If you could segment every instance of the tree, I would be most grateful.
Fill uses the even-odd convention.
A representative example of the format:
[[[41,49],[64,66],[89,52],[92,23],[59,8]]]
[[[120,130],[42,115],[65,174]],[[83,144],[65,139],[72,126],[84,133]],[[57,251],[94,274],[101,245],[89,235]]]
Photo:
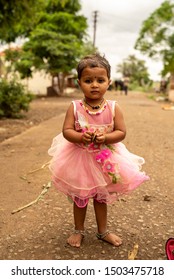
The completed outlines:
[[[124,59],[122,64],[117,65],[117,72],[121,73],[124,76],[130,77],[132,83],[136,83],[140,86],[144,86],[144,85],[149,83],[150,82],[149,75],[147,68],[145,65],[145,61],[141,60],[137,58],[133,55],[131,55],[127,57],[129,58]]]
[[[5,42],[10,42],[20,36],[22,36],[27,39],[22,48],[23,49],[18,50],[18,54],[12,50],[6,50],[6,57],[12,69],[21,73],[21,78],[27,78],[31,77],[34,70],[43,70],[52,75],[52,85],[56,77],[58,79],[59,91],[62,95],[64,87],[64,81],[67,74],[76,67],[77,61],[84,53],[85,55],[87,49],[95,51],[95,49],[87,39],[86,31],[87,27],[87,19],[79,13],[81,8],[81,6],[78,0],[51,0],[27,1],[14,1],[17,6],[14,7],[14,12],[19,22],[12,20],[7,23],[5,16],[2,22],[5,32],[0,32],[0,38]],[[26,27],[22,28],[26,16],[32,12],[31,22],[33,19],[33,24]],[[21,15],[21,11],[27,2],[33,3],[33,8],[30,9],[29,5],[26,5],[26,10],[24,10],[24,16]],[[6,6],[13,11],[13,1],[9,1]],[[0,4],[3,3],[5,12],[5,2],[0,0]],[[37,9],[38,2],[41,6]],[[12,34],[5,36],[4,33]],[[7,15],[9,13],[3,13]],[[0,19],[2,18],[0,13]],[[26,24],[28,21],[26,18]]]
[[[43,8],[45,4],[45,0],[36,0],[38,1],[32,0],[0,0],[0,27],[1,25],[0,32],[0,42],[3,43],[8,43],[15,42],[16,38],[19,37],[26,37],[32,29],[37,23],[37,20],[38,14]]]
[[[30,33],[28,40],[23,47],[23,51],[21,54],[21,58],[16,65],[18,70],[25,69],[25,72],[30,74],[33,66],[39,70],[43,69],[52,76],[52,84],[54,85],[55,77],[58,81],[58,94],[62,94],[64,90],[64,84],[65,78],[70,71],[75,68],[80,56],[85,52],[85,45],[91,46],[87,40],[86,33],[87,25],[87,21],[85,17],[79,14],[81,6],[78,0],[65,1],[55,0],[49,0],[44,11],[40,15],[37,25]],[[27,56],[30,58],[27,64]],[[28,52],[31,55],[27,55]]]
[[[143,53],[148,55],[148,56],[153,58],[162,59],[164,66],[161,75],[165,75],[170,72],[171,80],[172,83],[170,88],[174,88],[174,5],[173,1],[164,1],[159,8],[152,13],[149,18],[148,18],[143,22],[142,27],[140,31],[139,36],[135,44],[135,48]]]
[[[0,44],[7,44],[10,46],[10,42],[15,42],[16,38],[21,37],[26,37],[35,25],[37,21],[37,13],[41,10],[44,5],[44,0],[40,0],[36,1],[32,0],[0,0]],[[28,111],[29,105],[32,99],[32,96],[21,83],[17,81],[16,77],[12,75],[10,80],[7,80],[5,76],[6,76],[8,69],[5,67],[2,59],[0,59],[0,117],[21,117],[20,112],[24,110]],[[18,52],[15,52],[7,54],[8,58],[11,62],[8,67],[11,69],[12,65],[18,56]]]

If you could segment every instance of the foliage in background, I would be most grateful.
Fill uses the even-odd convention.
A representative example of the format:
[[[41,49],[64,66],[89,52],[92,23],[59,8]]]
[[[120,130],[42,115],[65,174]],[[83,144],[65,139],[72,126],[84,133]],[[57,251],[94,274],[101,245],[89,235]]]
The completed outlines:
[[[122,74],[123,77],[129,77],[130,79],[129,89],[145,89],[149,87],[152,83],[151,79],[150,81],[148,70],[145,64],[145,61],[137,58],[136,59],[135,55],[129,55],[125,60],[124,58],[123,63],[117,65],[117,72]]]
[[[29,41],[25,43],[23,48],[24,52],[33,52],[31,57],[34,67],[39,70],[45,70],[47,74],[48,72],[53,78],[53,84],[56,77],[58,81],[59,94],[62,94],[64,90],[65,77],[76,67],[77,61],[83,52],[87,26],[87,22],[85,17],[79,14],[81,6],[78,0],[71,1],[49,0],[45,10],[40,14],[40,18],[36,28],[34,28],[30,34]]]
[[[42,1],[40,0],[41,6],[38,11],[36,8],[38,4],[33,3],[33,12],[35,13],[32,17],[35,23],[31,26],[30,31],[26,27],[25,34],[27,36],[27,40],[24,44],[21,50],[18,50],[18,55],[13,54],[13,50],[8,50],[6,53],[6,59],[9,63],[11,70],[20,72],[22,78],[28,78],[32,76],[33,71],[43,70],[52,76],[52,86],[54,87],[55,77],[58,81],[58,93],[62,94],[64,90],[65,77],[74,69],[76,68],[77,62],[80,58],[82,56],[88,52],[93,52],[95,49],[88,40],[86,32],[87,28],[87,20],[84,16],[80,14],[81,5],[79,0],[50,0]],[[23,34],[22,32],[17,35]],[[14,55],[16,59],[13,59]],[[29,8],[28,12],[30,12]]]
[[[16,38],[21,37],[27,37],[29,33],[37,23],[37,20],[39,12],[44,8],[45,4],[48,1],[40,0],[36,0],[38,1],[32,0],[0,0],[0,42],[3,43],[8,43],[15,42]]]
[[[32,77],[32,66],[33,68],[32,56],[33,56],[31,52],[24,52],[20,47],[15,49],[10,49],[10,48],[5,50],[5,61],[9,63],[8,64],[6,67],[6,78],[13,73],[14,75],[16,71],[17,72],[20,73],[20,77],[23,79]]]
[[[165,75],[168,73],[174,73],[174,5],[173,1],[164,1],[159,8],[154,11],[143,23],[137,40],[135,46],[136,49],[141,51],[143,54],[147,54],[150,57],[158,59],[162,59],[164,67],[161,75]]]
[[[1,79],[0,82],[0,118],[4,117],[13,118],[17,118],[21,117],[21,112],[24,111],[28,111],[29,107],[29,103],[31,102],[33,97],[32,96],[25,88],[22,84],[16,81],[16,79],[11,79],[13,80],[8,81],[5,79]]]

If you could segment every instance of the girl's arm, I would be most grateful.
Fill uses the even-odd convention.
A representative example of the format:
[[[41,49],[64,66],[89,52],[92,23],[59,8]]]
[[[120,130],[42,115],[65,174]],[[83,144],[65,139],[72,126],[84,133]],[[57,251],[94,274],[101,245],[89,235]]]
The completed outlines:
[[[110,133],[104,134],[106,135],[101,135],[97,136],[97,143],[113,144],[121,141],[125,138],[126,134],[126,128],[122,111],[118,104],[116,103],[115,109],[114,126],[114,131]]]
[[[76,143],[90,143],[91,141],[91,137],[92,133],[88,132],[83,133],[75,131],[75,123],[74,110],[74,106],[75,105],[71,104],[68,109],[66,114],[64,122],[62,131],[64,138],[66,138],[69,142]]]

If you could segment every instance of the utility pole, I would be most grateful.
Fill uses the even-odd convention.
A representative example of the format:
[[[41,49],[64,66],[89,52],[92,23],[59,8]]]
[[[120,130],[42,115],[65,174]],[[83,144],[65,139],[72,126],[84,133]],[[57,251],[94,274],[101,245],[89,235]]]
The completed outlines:
[[[94,27],[93,40],[93,46],[95,47],[96,36],[96,32],[97,22],[98,11],[94,11]]]

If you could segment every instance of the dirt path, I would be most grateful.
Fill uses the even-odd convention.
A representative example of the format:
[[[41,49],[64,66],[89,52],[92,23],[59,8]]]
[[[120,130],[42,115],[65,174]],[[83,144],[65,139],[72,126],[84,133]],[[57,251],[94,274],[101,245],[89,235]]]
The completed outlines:
[[[95,237],[96,227],[92,204],[89,203],[86,221],[86,235],[82,246],[79,250],[66,245],[66,239],[73,229],[72,205],[67,201],[66,197],[59,193],[49,184],[50,174],[47,167],[40,169],[41,166],[50,160],[47,151],[54,136],[61,131],[64,115],[71,98],[62,98],[57,101],[53,98],[46,100],[35,100],[33,106],[35,112],[42,111],[41,123],[36,126],[31,124],[26,127],[24,132],[1,142],[0,147],[0,158],[1,162],[0,175],[1,180],[0,229],[0,259],[14,260],[27,259],[63,259],[109,259],[128,259],[128,253],[136,243],[139,247],[136,259],[146,259],[150,260],[159,259],[166,259],[165,250],[165,243],[168,238],[174,235],[173,211],[174,183],[173,175],[174,171],[174,148],[173,144],[174,134],[174,111],[163,111],[160,104],[148,99],[144,94],[131,93],[127,96],[120,96],[113,92],[107,94],[108,99],[117,99],[124,112],[127,129],[127,136],[124,142],[129,150],[145,158],[146,162],[144,169],[152,179],[144,184],[130,195],[125,197],[118,202],[108,207],[109,215],[108,219],[110,231],[116,231],[123,239],[123,246],[116,248],[106,243],[101,242]],[[40,200],[27,208],[13,214],[13,211],[37,199],[43,190],[45,192]]]

